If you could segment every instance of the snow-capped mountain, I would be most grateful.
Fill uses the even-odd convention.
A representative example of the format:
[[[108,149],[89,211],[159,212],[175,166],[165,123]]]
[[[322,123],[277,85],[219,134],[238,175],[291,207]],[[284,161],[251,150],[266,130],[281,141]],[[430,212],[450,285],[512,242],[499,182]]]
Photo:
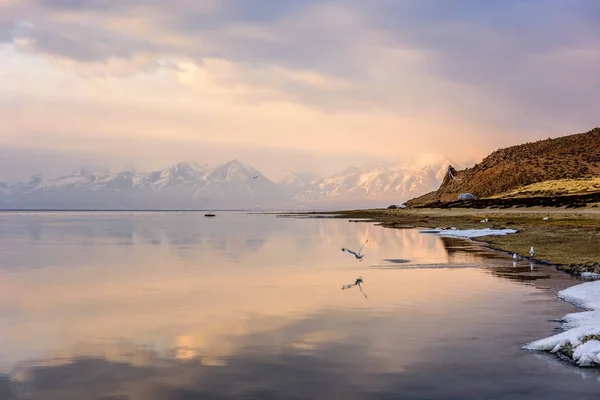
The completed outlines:
[[[251,208],[259,207],[263,208],[267,206],[272,207],[285,202],[285,195],[281,187],[274,183],[256,169],[237,160],[233,160],[216,167],[205,175],[203,181],[194,188],[193,200],[198,200],[212,207],[220,206],[227,204],[234,209],[238,204],[246,203]]]
[[[323,178],[321,176],[313,172],[307,171],[288,172],[279,182],[280,185],[284,187],[284,189],[288,194],[293,196],[302,190],[306,189],[310,185]]]
[[[68,175],[49,179],[38,173],[26,180],[13,183],[0,183],[0,209],[241,209],[274,209],[301,206],[306,208],[384,206],[400,203],[408,199],[436,189],[440,184],[450,163],[445,157],[434,155],[418,156],[378,166],[353,167],[325,179],[311,172],[296,172],[288,174],[280,181],[275,183],[254,168],[237,160],[233,160],[211,168],[188,162],[179,163],[167,168],[147,173],[139,172],[132,168],[117,172],[93,168],[81,168]]]
[[[441,182],[451,162],[444,157],[435,155],[424,155],[405,160],[378,166],[352,167],[330,177],[321,179],[312,183],[295,194],[294,199],[301,203],[339,204],[352,203],[362,206],[366,206],[387,201],[394,203],[402,202],[419,195],[437,189]]]
[[[418,171],[428,167],[444,166],[451,162],[448,158],[443,155],[436,153],[416,153],[412,154],[404,155],[403,156],[386,164],[391,166],[396,169],[411,171]]]
[[[186,162],[182,162],[176,164],[169,168],[153,172],[139,180],[136,184],[141,187],[148,187],[154,190],[158,190],[166,188],[173,188],[185,185],[192,185],[197,181],[203,179],[208,172],[208,170],[195,163]]]

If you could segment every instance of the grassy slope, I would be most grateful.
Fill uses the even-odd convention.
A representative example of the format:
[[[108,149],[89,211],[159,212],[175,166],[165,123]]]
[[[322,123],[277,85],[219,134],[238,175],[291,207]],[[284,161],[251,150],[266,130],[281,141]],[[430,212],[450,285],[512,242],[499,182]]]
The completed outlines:
[[[491,197],[492,198],[526,197],[541,196],[557,196],[569,194],[576,194],[596,192],[600,191],[600,178],[583,178],[581,179],[575,179],[553,180],[531,184],[514,190]]]

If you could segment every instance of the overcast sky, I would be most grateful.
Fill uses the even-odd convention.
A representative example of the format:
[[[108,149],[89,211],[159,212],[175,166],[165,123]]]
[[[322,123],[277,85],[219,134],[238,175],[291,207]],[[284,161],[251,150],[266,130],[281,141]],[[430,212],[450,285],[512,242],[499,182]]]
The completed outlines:
[[[471,162],[502,146],[585,131],[599,125],[600,95],[600,0],[347,0],[0,0],[0,180],[31,173],[71,170],[83,163],[112,167],[162,168],[173,162],[187,160],[210,164],[238,158],[277,178],[277,168],[309,168],[325,174],[359,164],[416,152],[438,152],[458,162]]]

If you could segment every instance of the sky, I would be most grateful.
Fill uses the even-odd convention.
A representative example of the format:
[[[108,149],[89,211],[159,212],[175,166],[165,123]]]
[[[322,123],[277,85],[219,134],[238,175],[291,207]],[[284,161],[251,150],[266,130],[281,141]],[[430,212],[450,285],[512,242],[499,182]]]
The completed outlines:
[[[390,160],[414,153],[440,153],[459,163],[475,163],[493,150],[514,144],[587,131],[597,126],[600,107],[600,24],[600,2],[593,0],[515,0],[493,1],[465,0],[91,0],[0,0],[0,179],[22,177],[36,172],[57,173],[74,169],[83,164],[120,168],[157,169],[182,160],[213,164],[238,158],[277,179],[283,170],[310,169],[322,174],[330,174],[354,165]]]

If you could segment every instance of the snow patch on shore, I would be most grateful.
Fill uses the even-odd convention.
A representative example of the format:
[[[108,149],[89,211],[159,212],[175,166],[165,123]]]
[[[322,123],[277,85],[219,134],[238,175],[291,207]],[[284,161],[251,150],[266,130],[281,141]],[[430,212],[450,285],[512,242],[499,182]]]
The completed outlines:
[[[600,278],[600,274],[599,274],[592,272],[582,272],[580,275],[581,277],[591,279],[596,279]]]
[[[569,356],[570,352],[565,350],[572,349],[572,358],[579,366],[600,366],[600,280],[577,285],[559,292],[557,296],[562,299],[575,305],[590,310],[566,315],[561,320],[565,331],[549,337],[529,343],[523,347],[524,349],[549,351],[555,353],[561,350]]]
[[[509,234],[517,233],[518,231],[514,229],[493,229],[489,228],[479,229],[469,229],[461,230],[454,228],[449,229],[431,229],[418,231],[421,233],[433,233],[438,235],[447,237],[464,238],[473,238],[487,236],[503,236]]]

